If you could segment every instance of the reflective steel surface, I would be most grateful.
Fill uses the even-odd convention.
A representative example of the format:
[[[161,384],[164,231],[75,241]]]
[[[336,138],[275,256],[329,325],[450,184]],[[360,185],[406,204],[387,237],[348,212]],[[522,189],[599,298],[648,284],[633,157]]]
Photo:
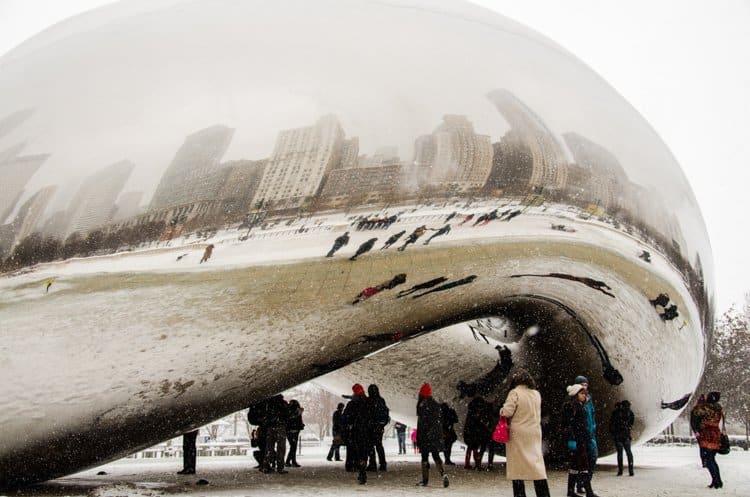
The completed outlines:
[[[60,476],[128,454],[245,407],[252,402],[312,379],[337,392],[348,393],[353,382],[378,383],[395,419],[413,423],[418,386],[429,381],[437,398],[455,405],[461,419],[474,395],[502,402],[510,363],[530,369],[543,396],[545,444],[551,456],[562,452],[559,411],[567,386],[578,373],[589,377],[601,428],[618,400],[630,399],[637,419],[633,435],[643,442],[680,414],[672,403],[693,393],[702,373],[706,335],[712,316],[712,260],[706,230],[692,192],[673,156],[645,121],[597,75],[552,42],[503,17],[463,3],[410,1],[397,3],[347,0],[195,1],[126,2],[99,9],[54,26],[0,59],[0,259],[0,320],[2,324],[0,402],[0,487],[7,488]],[[611,449],[602,428],[601,453]]]

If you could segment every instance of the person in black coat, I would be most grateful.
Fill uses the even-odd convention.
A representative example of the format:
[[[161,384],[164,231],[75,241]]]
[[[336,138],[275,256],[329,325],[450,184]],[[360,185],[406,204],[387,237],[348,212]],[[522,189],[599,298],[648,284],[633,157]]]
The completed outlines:
[[[416,485],[423,486],[428,485],[430,467],[428,459],[431,454],[442,479],[443,487],[448,487],[449,483],[448,477],[445,473],[440,454],[444,447],[443,423],[442,421],[441,406],[433,399],[431,387],[427,382],[420,388],[417,405],[417,415],[418,419],[417,430],[417,442],[421,455],[422,480]]]
[[[383,444],[383,439],[385,427],[390,421],[389,410],[384,399],[380,395],[377,385],[373,384],[368,386],[368,401],[372,414],[371,437],[371,443],[368,454],[369,462],[367,468],[368,471],[374,471],[378,469],[383,472],[387,471],[387,466]],[[379,467],[376,463],[376,454],[379,461]]]
[[[443,430],[444,443],[445,465],[456,465],[451,459],[452,446],[457,440],[457,435],[454,428],[454,424],[458,422],[458,417],[456,412],[447,402],[441,403],[441,411]]]
[[[289,409],[288,405],[281,394],[272,397],[268,400],[266,421],[267,425],[267,441],[263,472],[268,473],[273,472],[272,465],[274,460],[277,473],[284,474],[288,473],[284,468],[286,449],[286,424],[288,417]]]
[[[624,400],[616,404],[615,409],[610,419],[610,432],[614,440],[617,452],[618,471],[617,476],[623,475],[623,450],[625,451],[628,462],[629,476],[634,476],[634,471],[633,456],[631,450],[631,430],[634,423],[634,414],[630,408],[630,404],[628,400]]]
[[[344,438],[343,415],[344,405],[343,403],[339,403],[332,416],[332,433],[333,439],[327,456],[327,460],[330,461],[335,457],[335,461],[340,461],[340,446],[344,444]]]
[[[371,439],[372,414],[362,385],[358,384],[352,386],[353,395],[343,412],[343,419],[348,433],[347,442],[347,455],[351,454],[353,467],[357,469],[358,473],[358,483],[365,484],[367,480],[366,466]]]
[[[289,401],[288,405],[289,411],[288,417],[286,421],[286,434],[289,445],[289,449],[286,458],[286,466],[296,467],[300,467],[296,460],[296,456],[300,432],[304,429],[305,425],[302,420],[302,414],[304,410],[300,405],[298,401],[293,399]]]
[[[467,408],[467,414],[464,426],[464,441],[467,445],[464,468],[471,469],[471,458],[473,454],[476,470],[482,470],[481,462],[493,427],[490,427],[489,412],[488,405],[482,396],[476,396],[470,402]]]
[[[586,497],[597,497],[592,490],[589,474],[590,459],[589,454],[593,448],[588,423],[588,415],[585,405],[587,401],[587,391],[581,384],[575,384],[567,387],[567,391],[570,398],[563,404],[562,415],[564,425],[567,429],[567,444],[570,456],[570,467],[568,476],[567,497],[578,497],[574,490],[577,482],[585,488]]]
[[[267,448],[267,440],[268,428],[266,420],[267,416],[267,411],[268,399],[264,399],[251,405],[248,410],[248,420],[249,424],[257,426],[257,430],[254,430],[255,436],[254,440],[254,445],[257,449],[253,452],[253,456],[258,463],[257,467],[261,472],[266,468],[265,459]],[[251,438],[251,445],[253,444]]]

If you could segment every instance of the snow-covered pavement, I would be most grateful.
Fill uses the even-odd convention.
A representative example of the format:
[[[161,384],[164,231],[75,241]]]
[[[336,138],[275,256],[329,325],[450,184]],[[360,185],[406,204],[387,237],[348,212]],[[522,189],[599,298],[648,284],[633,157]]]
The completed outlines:
[[[354,474],[345,472],[341,463],[325,461],[326,446],[305,448],[298,458],[301,468],[290,468],[289,475],[263,474],[250,468],[255,465],[250,456],[198,457],[198,475],[182,476],[174,473],[181,468],[181,459],[125,459],[12,494],[18,496],[83,496],[92,497],[186,495],[191,496],[295,496],[368,495],[374,497],[408,496],[430,494],[470,495],[474,497],[512,495],[510,482],[505,480],[503,461],[494,472],[467,471],[460,466],[449,467],[450,487],[443,490],[434,470],[430,488],[419,488],[414,485],[419,479],[419,456],[415,454],[398,455],[394,439],[386,441],[386,451],[389,462],[387,473],[371,473],[367,486],[358,485]],[[696,446],[643,446],[635,448],[636,473],[634,477],[616,476],[615,456],[600,459],[593,486],[596,493],[603,497],[694,497],[710,495],[750,496],[750,452],[737,450],[726,456],[717,456],[724,482],[724,488],[716,491],[706,488],[710,480],[708,472],[701,468]],[[565,495],[566,474],[563,468],[548,469],[552,497]],[[454,461],[462,461],[463,452],[458,444],[454,448]],[[527,483],[527,495],[533,495],[533,485]],[[200,479],[206,480],[208,485],[197,485]]]

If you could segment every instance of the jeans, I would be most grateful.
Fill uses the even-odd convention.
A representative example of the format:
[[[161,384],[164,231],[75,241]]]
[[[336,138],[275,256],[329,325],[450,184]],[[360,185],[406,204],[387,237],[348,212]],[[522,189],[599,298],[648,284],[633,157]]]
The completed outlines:
[[[715,460],[715,456],[717,451],[710,449],[704,448],[700,448],[701,457],[705,462],[705,466],[708,470],[712,478],[712,483],[720,483],[721,479],[719,467]]]
[[[617,453],[618,473],[622,473],[623,469],[623,449],[627,457],[628,462],[628,466],[632,469],[633,463],[633,456],[631,450],[631,440],[615,440],[615,444]]]

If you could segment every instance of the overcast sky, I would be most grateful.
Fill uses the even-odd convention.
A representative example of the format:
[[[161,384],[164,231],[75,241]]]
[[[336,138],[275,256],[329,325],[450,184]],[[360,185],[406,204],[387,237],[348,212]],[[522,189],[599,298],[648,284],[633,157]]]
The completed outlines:
[[[750,113],[750,34],[750,3],[745,0],[721,0],[714,2],[691,0],[648,1],[574,0],[563,2],[552,0],[474,0],[478,4],[501,13],[538,31],[569,50],[602,76],[640,112],[664,140],[684,169],[702,209],[711,239],[716,267],[716,283],[719,313],[740,300],[750,286],[750,267],[744,258],[748,239],[745,216],[750,204],[745,186],[749,181],[750,129],[747,120]],[[112,2],[104,0],[0,0],[0,55],[53,24],[83,11]]]

